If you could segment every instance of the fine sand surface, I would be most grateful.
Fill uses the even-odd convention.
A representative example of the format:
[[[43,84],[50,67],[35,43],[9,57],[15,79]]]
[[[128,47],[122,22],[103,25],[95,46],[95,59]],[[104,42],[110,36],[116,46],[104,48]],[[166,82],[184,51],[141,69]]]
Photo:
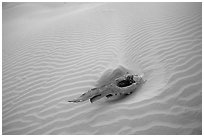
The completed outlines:
[[[201,3],[54,3],[3,3],[3,77],[2,118],[3,134],[202,134],[202,65],[202,40]],[[71,103],[66,102],[75,98],[97,85],[107,81],[107,77],[116,69],[121,70],[117,73],[125,73],[126,70],[136,74],[143,74],[147,82],[130,96],[117,100],[111,100],[102,99],[92,104],[88,101],[80,103]]]

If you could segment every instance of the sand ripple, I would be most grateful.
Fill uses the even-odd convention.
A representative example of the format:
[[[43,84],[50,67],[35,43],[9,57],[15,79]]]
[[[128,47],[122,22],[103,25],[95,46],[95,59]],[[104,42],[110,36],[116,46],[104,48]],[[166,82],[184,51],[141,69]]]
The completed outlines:
[[[3,71],[2,118],[3,134],[202,134],[202,68],[202,40],[201,3],[145,3],[137,3],[133,4],[125,3],[101,3],[59,4],[55,5],[49,4],[15,4],[3,6]],[[134,73],[143,74],[147,81],[138,91],[127,97],[120,100],[112,101],[108,101],[102,100],[93,104],[87,102],[76,104],[66,102],[76,97],[98,84],[97,81],[103,74],[111,74],[106,70],[113,70],[119,67],[123,67]]]

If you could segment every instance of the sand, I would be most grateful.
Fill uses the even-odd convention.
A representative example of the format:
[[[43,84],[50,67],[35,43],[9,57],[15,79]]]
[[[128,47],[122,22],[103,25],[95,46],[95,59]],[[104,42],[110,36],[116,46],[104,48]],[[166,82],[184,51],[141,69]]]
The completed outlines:
[[[201,3],[55,3],[3,3],[3,57],[2,124],[2,134],[122,134],[202,134],[202,47],[202,40]],[[68,100],[75,98],[92,88],[108,77],[114,70],[119,68],[123,68],[136,74],[143,74],[147,81],[143,86],[128,97],[113,101],[104,99],[92,104],[89,101],[80,103],[69,103]]]

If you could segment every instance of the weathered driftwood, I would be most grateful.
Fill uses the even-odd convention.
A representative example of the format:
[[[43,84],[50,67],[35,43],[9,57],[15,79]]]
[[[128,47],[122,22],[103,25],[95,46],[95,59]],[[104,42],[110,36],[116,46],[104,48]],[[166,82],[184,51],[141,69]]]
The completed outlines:
[[[109,84],[101,86],[101,87],[94,88],[83,94],[78,98],[73,100],[67,101],[69,102],[73,102],[77,103],[78,102],[82,102],[87,100],[90,99],[90,102],[93,103],[93,102],[102,98],[105,97],[109,98],[114,96],[121,95],[125,95],[130,94],[135,91],[137,87],[145,82],[145,80],[143,80],[143,76],[128,74],[127,72],[127,74],[118,78],[117,78]]]

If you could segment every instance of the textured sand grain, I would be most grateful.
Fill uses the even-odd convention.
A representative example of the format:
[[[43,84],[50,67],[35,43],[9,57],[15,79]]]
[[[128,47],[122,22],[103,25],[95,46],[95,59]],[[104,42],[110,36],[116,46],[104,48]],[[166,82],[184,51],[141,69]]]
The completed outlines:
[[[28,3],[14,4],[3,4],[3,73],[2,122],[3,134],[202,134],[202,75],[202,40],[201,3],[77,3],[59,3],[55,4],[49,3]],[[93,104],[87,102],[75,104],[66,102],[76,97],[97,85],[97,81],[104,75],[119,67],[120,65],[134,73],[144,74],[147,81],[143,86],[130,96],[117,101],[108,101],[102,100]]]

